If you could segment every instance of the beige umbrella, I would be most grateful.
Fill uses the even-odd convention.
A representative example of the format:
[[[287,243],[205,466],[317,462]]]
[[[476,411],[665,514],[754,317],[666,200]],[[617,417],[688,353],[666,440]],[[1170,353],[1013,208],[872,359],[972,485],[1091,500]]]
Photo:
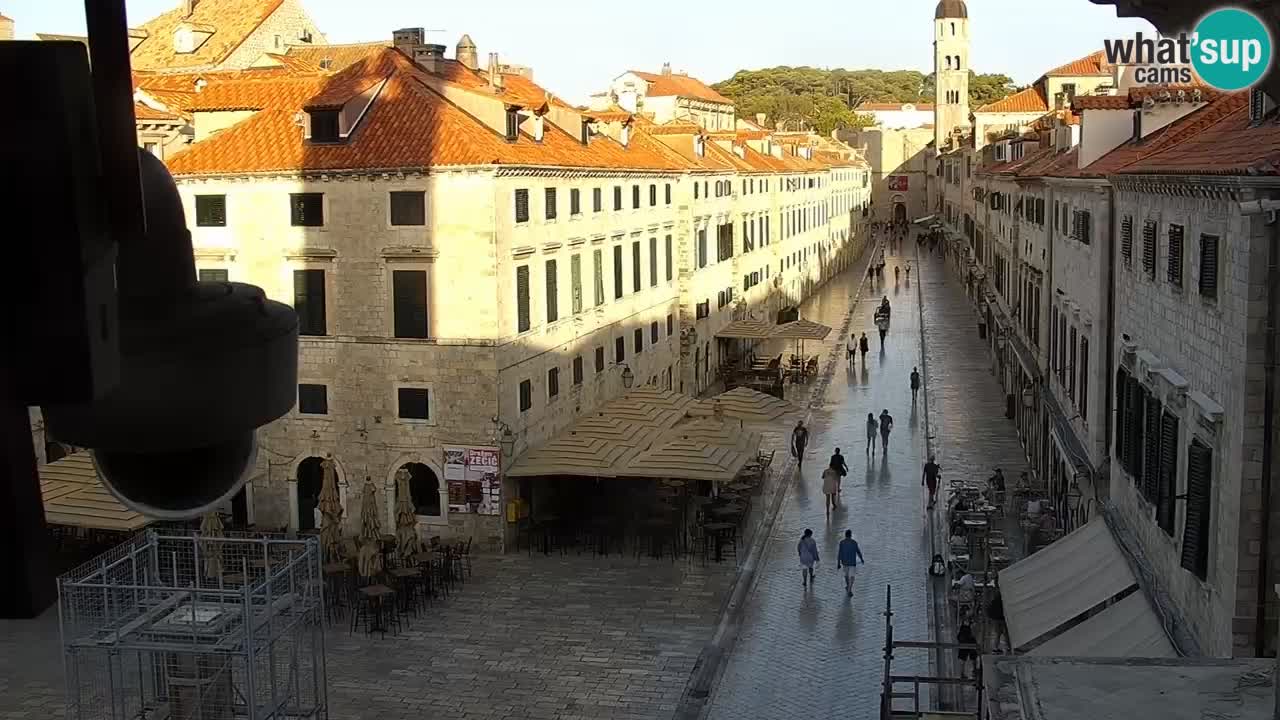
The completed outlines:
[[[321,492],[319,498],[319,508],[322,514],[321,543],[326,563],[341,560],[341,525],[344,512],[338,492],[336,474],[336,464],[330,455],[321,464],[323,477]]]
[[[803,341],[808,340],[824,340],[832,331],[831,327],[808,320],[802,319],[786,324],[775,326],[770,337],[774,339],[791,339],[796,341],[799,354],[803,352]]]
[[[417,518],[415,508],[412,501],[410,486],[410,474],[406,468],[400,468],[395,475],[397,496],[396,501],[396,527],[397,549],[400,560],[402,564],[417,554],[421,550],[417,528]]]
[[[204,576],[209,579],[219,578],[222,573],[222,544],[214,538],[224,538],[224,526],[219,512],[215,510],[204,514],[200,527],[200,535],[207,540],[202,541],[204,560]]]
[[[362,577],[371,577],[381,572],[381,534],[380,517],[377,499],[377,489],[370,477],[366,477],[362,493],[361,526],[358,542],[358,569]]]

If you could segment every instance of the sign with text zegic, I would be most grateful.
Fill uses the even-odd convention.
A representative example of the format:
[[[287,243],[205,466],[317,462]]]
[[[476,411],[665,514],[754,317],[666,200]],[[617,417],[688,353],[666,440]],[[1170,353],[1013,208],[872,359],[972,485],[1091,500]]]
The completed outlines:
[[[888,190],[894,192],[905,192],[909,190],[909,176],[890,176],[887,180]]]
[[[469,512],[486,515],[498,515],[501,511],[501,487],[498,479],[499,465],[499,449],[495,447],[479,446],[444,446],[443,451],[445,480],[447,484],[449,511],[462,513]]]

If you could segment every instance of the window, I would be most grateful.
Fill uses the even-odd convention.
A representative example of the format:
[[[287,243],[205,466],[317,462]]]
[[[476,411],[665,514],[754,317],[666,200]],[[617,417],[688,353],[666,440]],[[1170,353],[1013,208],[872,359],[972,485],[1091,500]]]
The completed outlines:
[[[700,195],[700,184],[696,182],[693,184],[694,190],[694,200],[699,199]]]
[[[581,214],[580,190],[576,188],[572,188],[570,192],[570,208],[571,216],[575,216]]]
[[[671,235],[666,235],[664,241],[665,281],[670,282],[673,278],[673,258],[672,256],[673,242]]]
[[[309,112],[310,124],[310,140],[314,143],[336,143],[340,140],[339,112],[335,110],[322,110]]]
[[[1139,381],[1130,375],[1126,377],[1125,404],[1127,415],[1125,422],[1125,433],[1124,446],[1127,463],[1126,468],[1137,483],[1141,477],[1143,464],[1143,433],[1144,429],[1143,420],[1145,408],[1144,396]]]
[[[557,216],[557,199],[556,188],[545,188],[544,193],[544,202],[545,218],[548,220],[554,220]]]
[[[592,202],[593,212],[597,213],[602,210],[602,188],[593,188],[592,193]]]
[[[641,190],[639,185],[632,185],[632,205],[633,209],[637,209],[641,207]]]
[[[656,184],[649,184],[649,206],[657,206],[657,188]]]
[[[1069,340],[1070,363],[1066,370],[1069,374],[1068,387],[1068,396],[1075,399],[1076,379],[1077,337],[1077,331],[1075,327],[1070,327]]]
[[[402,419],[425,420],[430,419],[429,406],[429,390],[424,388],[398,388],[397,392],[398,404],[398,417]]]
[[[602,305],[605,300],[602,253],[602,249],[595,249],[593,252],[593,294],[594,306],[598,307]]]
[[[299,320],[299,335],[321,336],[326,334],[326,294],[324,270],[294,270],[294,307]]]
[[[1073,237],[1082,243],[1087,245],[1091,243],[1092,229],[1092,224],[1091,213],[1088,211],[1081,210],[1073,212]]]
[[[517,332],[522,333],[528,331],[531,327],[529,265],[521,265],[516,268],[517,320]]]
[[[620,299],[623,295],[623,248],[619,245],[613,246],[613,255],[614,295],[615,299]]]
[[[515,217],[517,223],[523,223],[529,221],[529,197],[527,189],[517,189],[514,196],[515,206]]]
[[[425,191],[394,191],[389,193],[391,222],[392,226],[425,226]]]
[[[1160,432],[1161,416],[1163,409],[1160,400],[1144,389],[1142,393],[1145,404],[1145,412],[1142,435],[1143,445],[1143,471],[1141,475],[1141,493],[1148,502],[1155,504],[1157,499],[1160,465]]]
[[[1159,443],[1160,447],[1160,467],[1156,503],[1156,523],[1168,536],[1173,537],[1175,533],[1175,515],[1178,466],[1179,436],[1179,421],[1176,415],[1166,411],[1161,418]]]
[[[323,415],[328,415],[327,394],[327,386],[322,384],[298,384],[298,412],[302,414]]]
[[[553,323],[558,319],[558,280],[557,261],[553,259],[545,261],[546,314],[548,324]]]
[[[198,272],[198,280],[202,282],[229,282],[229,273],[227,269],[200,269]]]
[[[1156,239],[1157,229],[1155,221],[1147,221],[1144,225],[1143,248],[1143,269],[1150,277],[1154,278],[1156,258]]]
[[[548,396],[549,400],[553,400],[559,395],[559,368],[552,368],[548,370],[547,379]]]
[[[641,246],[639,241],[633,241],[632,246],[632,266],[633,292],[640,292],[642,283]]]
[[[656,237],[651,237],[649,241],[649,264],[650,286],[655,288],[658,283],[658,261],[659,257]]]
[[[620,336],[615,339],[615,363],[622,363],[625,359],[625,338]]]
[[[226,195],[197,195],[195,199],[196,217],[196,227],[226,227]]]
[[[664,196],[666,205],[670,205],[672,202],[672,187],[670,183],[666,183],[664,186]]]
[[[291,225],[297,227],[320,227],[324,225],[323,193],[291,193],[290,198]]]
[[[572,366],[572,375],[573,383],[575,386],[583,384],[584,372],[584,362],[582,356],[578,355],[573,359]]]
[[[733,256],[734,249],[733,242],[733,227],[732,223],[726,223],[717,227],[717,255],[718,261],[725,261],[729,259]]]
[[[419,463],[409,463],[402,467],[410,472],[409,487],[411,501],[414,507],[414,514],[421,516],[441,516],[441,496],[439,480],[427,466]]]
[[[697,230],[697,266],[699,269],[707,267],[708,262],[707,229],[704,228]]]
[[[1128,470],[1126,438],[1127,434],[1128,409],[1127,404],[1128,373],[1124,368],[1120,368],[1116,371],[1115,386],[1115,394],[1116,414],[1114,446],[1113,455],[1117,458],[1124,469]]]
[[[1207,578],[1211,525],[1212,450],[1198,440],[1193,440],[1188,450],[1188,468],[1186,514],[1182,542],[1181,565],[1202,580]]]
[[[1077,406],[1084,422],[1088,424],[1089,377],[1088,373],[1089,361],[1089,339],[1082,334],[1080,339],[1079,354],[1077,362],[1080,388],[1078,398]]]
[[[650,324],[650,344],[653,345],[657,344],[659,340],[659,323],[655,321]]]
[[[581,313],[583,308],[581,266],[581,257],[578,253],[571,256],[571,308],[574,315]]]
[[[603,346],[599,346],[594,349],[594,366],[596,374],[603,372],[605,367],[605,349]]]
[[[613,209],[619,212],[622,208],[622,190],[621,186],[615,186],[613,189]]]
[[[427,297],[427,273],[423,270],[394,270],[392,274],[393,314],[394,337],[399,338],[429,338],[429,331]]]
[[[1200,238],[1199,267],[1199,293],[1202,298],[1216,300],[1218,285],[1218,256],[1219,236],[1202,234]]]
[[[1168,234],[1168,280],[1175,288],[1183,288],[1183,263],[1184,229],[1182,225],[1170,224]]]
[[[1132,216],[1126,216],[1123,220],[1121,226],[1121,253],[1125,266],[1132,266],[1133,250],[1133,220]]]
[[[633,331],[633,352],[636,354],[640,354],[643,350],[643,330],[638,328]]]
[[[704,300],[703,302],[699,303],[695,306],[695,319],[703,319],[709,317],[710,311],[710,305],[709,300]]]
[[[507,141],[512,142],[516,141],[519,136],[519,130],[520,120],[518,111],[509,109],[506,112],[506,130],[505,137]]]
[[[531,409],[532,405],[532,385],[531,380],[527,379],[520,382],[518,389],[519,412],[525,412]]]
[[[674,315],[669,313],[666,317],[666,334],[669,338],[673,334],[674,330]]]
[[[1059,320],[1059,344],[1058,377],[1061,384],[1066,388],[1067,356],[1067,324],[1066,317],[1060,315]]]

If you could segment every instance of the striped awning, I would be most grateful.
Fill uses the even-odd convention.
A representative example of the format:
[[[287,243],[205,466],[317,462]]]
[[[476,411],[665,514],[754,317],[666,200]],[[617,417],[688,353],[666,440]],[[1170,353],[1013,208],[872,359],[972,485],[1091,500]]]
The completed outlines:
[[[761,340],[770,338],[774,326],[766,322],[748,319],[734,321],[719,331],[715,333],[715,337],[725,339],[757,339]]]
[[[90,453],[80,452],[40,467],[39,475],[46,522],[50,524],[92,529],[131,532],[143,528],[151,522],[149,518],[125,507],[101,483]]]
[[[775,327],[769,337],[777,339],[815,340],[824,340],[832,331],[831,327],[807,320],[801,319],[796,321]]]

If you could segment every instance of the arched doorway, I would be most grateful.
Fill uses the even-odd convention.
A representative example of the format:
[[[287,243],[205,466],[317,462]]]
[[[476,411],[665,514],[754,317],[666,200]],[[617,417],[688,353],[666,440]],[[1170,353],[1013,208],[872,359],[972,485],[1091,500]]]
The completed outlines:
[[[322,458],[313,456],[305,459],[298,465],[296,473],[297,481],[295,485],[297,516],[297,528],[300,531],[316,529],[315,513],[323,483]]]
[[[893,206],[893,218],[895,223],[901,223],[906,222],[907,218],[906,205],[901,202],[895,202]]]
[[[430,517],[438,517],[442,515],[442,508],[441,485],[434,471],[426,465],[418,462],[411,462],[402,465],[401,469],[407,470],[409,474],[409,487],[411,499],[417,516]],[[400,491],[397,485],[396,493]]]

